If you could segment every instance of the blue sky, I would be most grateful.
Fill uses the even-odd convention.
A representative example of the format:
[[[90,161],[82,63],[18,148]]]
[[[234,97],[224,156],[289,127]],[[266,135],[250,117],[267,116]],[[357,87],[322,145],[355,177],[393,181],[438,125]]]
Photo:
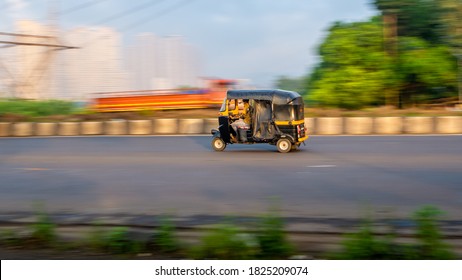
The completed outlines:
[[[138,33],[151,32],[158,36],[181,35],[200,51],[204,75],[226,78],[249,78],[258,86],[269,87],[278,76],[283,75],[296,77],[306,74],[317,62],[316,50],[331,23],[335,21],[355,21],[366,20],[377,13],[368,0],[135,0],[131,1],[120,0],[0,0],[0,31],[12,31],[14,19],[30,19],[47,22],[49,11],[53,11],[61,28],[68,29],[81,26],[91,26],[98,25],[109,26],[122,33],[125,42],[129,42]],[[128,11],[132,11],[123,16]]]

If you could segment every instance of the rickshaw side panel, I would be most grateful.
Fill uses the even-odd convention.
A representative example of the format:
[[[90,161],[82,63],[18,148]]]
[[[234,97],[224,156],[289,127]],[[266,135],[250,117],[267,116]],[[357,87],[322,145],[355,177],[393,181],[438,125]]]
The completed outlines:
[[[221,138],[223,139],[225,143],[231,143],[230,133],[229,126],[229,121],[228,117],[224,116],[219,116],[219,129]]]

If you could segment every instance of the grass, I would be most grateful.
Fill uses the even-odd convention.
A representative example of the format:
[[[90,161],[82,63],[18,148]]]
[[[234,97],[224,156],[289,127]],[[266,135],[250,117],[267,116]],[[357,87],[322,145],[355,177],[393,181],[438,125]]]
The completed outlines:
[[[92,230],[88,235],[86,243],[89,248],[95,250],[112,254],[130,254],[135,253],[139,251],[140,247],[137,241],[131,239],[129,235],[128,228],[124,227],[115,227],[108,230],[104,229],[100,224],[95,224]]]
[[[334,259],[357,260],[396,260],[401,259],[406,260],[445,260],[457,258],[456,256],[444,242],[438,226],[438,219],[443,213],[435,207],[429,206],[425,206],[415,212],[413,216],[415,224],[416,238],[415,242],[408,244],[399,243],[395,240],[395,236],[392,231],[384,237],[380,237],[374,233],[371,220],[365,220],[363,224],[358,231],[347,235],[345,239],[342,243],[342,250],[329,256]]]
[[[257,233],[257,237],[259,248],[258,258],[263,259],[281,259],[288,258],[294,251],[293,245],[288,241],[287,233],[284,228],[284,223],[282,218],[278,216],[275,212],[270,212],[264,217],[260,221],[258,227]]]
[[[0,243],[11,248],[47,248],[57,250],[65,254],[66,250],[95,251],[112,255],[133,256],[139,253],[147,254],[161,258],[182,258],[186,256],[195,259],[218,259],[223,260],[234,259],[238,260],[253,259],[287,259],[297,253],[294,245],[289,240],[287,231],[284,226],[284,221],[275,211],[271,211],[250,225],[245,228],[229,219],[206,230],[195,245],[185,246],[178,238],[178,230],[170,218],[166,216],[160,219],[159,225],[154,231],[153,235],[145,240],[136,239],[127,227],[105,227],[99,223],[95,223],[88,234],[86,239],[72,242],[59,240],[56,230],[56,224],[43,212],[37,213],[37,220],[31,225],[29,234],[19,236],[14,230],[6,230],[0,231]],[[371,219],[365,219],[357,231],[346,235],[341,243],[341,249],[337,252],[332,252],[327,255],[327,259],[366,260],[410,259],[427,260],[442,260],[458,258],[448,245],[444,242],[439,225],[439,220],[443,214],[439,209],[431,206],[426,206],[417,210],[412,216],[414,235],[414,240],[406,243],[398,242],[393,226],[388,232],[378,234]]]
[[[174,253],[179,251],[182,247],[176,235],[176,229],[173,223],[169,217],[165,216],[160,219],[160,225],[158,229],[149,241],[149,243],[153,249],[157,250],[162,253]]]
[[[37,215],[37,220],[31,227],[32,231],[31,236],[32,241],[33,241],[46,246],[50,246],[54,245],[54,244],[57,239],[56,229],[56,225],[52,222],[48,215],[42,212]]]
[[[0,100],[0,114],[11,114],[22,115],[28,117],[39,117],[57,115],[67,115],[75,113],[77,109],[72,102],[57,100],[35,101],[22,100],[18,99],[13,99],[9,100]]]
[[[257,249],[257,244],[253,241],[253,236],[246,234],[238,227],[230,223],[217,225],[208,231],[206,235],[202,239],[200,245],[192,248],[190,254],[193,259],[209,259],[242,260],[255,258]]]

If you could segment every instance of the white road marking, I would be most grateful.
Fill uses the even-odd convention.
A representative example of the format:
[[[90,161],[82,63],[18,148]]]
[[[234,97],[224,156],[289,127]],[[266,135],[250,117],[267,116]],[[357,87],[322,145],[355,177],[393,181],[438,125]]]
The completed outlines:
[[[336,167],[336,165],[314,165],[310,166],[306,166],[309,168],[327,168]]]

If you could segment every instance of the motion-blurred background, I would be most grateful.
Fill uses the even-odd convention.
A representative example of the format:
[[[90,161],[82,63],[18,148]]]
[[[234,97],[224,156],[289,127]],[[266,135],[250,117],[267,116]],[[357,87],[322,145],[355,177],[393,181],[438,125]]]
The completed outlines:
[[[462,2],[458,0],[386,0],[266,1],[158,0],[140,1],[102,0],[81,1],[59,0],[1,0],[0,13],[3,20],[0,24],[0,98],[15,98],[36,100],[53,99],[88,102],[95,98],[95,93],[109,92],[121,95],[153,95],[166,90],[170,93],[188,89],[215,90],[216,79],[228,79],[233,82],[221,84],[225,89],[230,86],[244,88],[278,88],[299,91],[311,107],[331,107],[351,110],[386,105],[398,108],[414,106],[456,108],[461,99],[462,29]]]

